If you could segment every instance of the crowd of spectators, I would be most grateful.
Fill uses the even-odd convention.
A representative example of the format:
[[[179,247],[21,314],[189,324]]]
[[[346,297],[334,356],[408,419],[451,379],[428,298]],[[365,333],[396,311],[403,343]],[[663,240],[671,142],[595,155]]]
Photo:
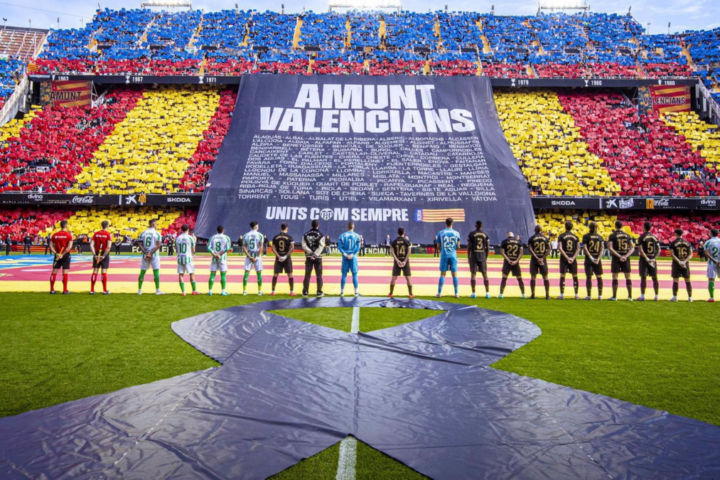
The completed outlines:
[[[0,59],[0,108],[1,110],[7,100],[13,93],[23,74],[24,65],[22,61],[10,58]]]
[[[498,16],[471,12],[393,13],[362,12],[285,14],[268,11],[228,10],[206,13],[197,10],[171,13],[143,9],[98,11],[94,20],[83,28],[53,31],[37,64],[42,72],[156,75],[237,75],[246,73],[397,74],[484,75],[510,78],[547,77],[572,78],[683,77],[693,74],[681,50],[681,36],[647,35],[635,20],[625,15],[593,13],[585,15],[541,14],[534,16]],[[702,46],[690,47],[703,59],[720,57],[712,47],[711,32],[691,33],[685,39]],[[469,68],[468,62],[482,63],[482,68]],[[322,62],[317,70],[311,67],[314,61]],[[426,62],[421,69],[411,62]],[[390,66],[401,61],[402,67]]]

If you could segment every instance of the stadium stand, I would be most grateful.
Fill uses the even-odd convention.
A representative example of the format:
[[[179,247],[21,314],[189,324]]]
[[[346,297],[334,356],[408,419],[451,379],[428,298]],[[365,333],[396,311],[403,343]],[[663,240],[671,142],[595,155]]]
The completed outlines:
[[[145,91],[122,121],[116,124],[113,132],[106,137],[105,141],[89,159],[89,163],[75,178],[76,184],[68,193],[90,193],[113,194],[138,193],[168,194],[176,191],[212,117],[217,109],[219,101],[218,89],[204,88],[183,88],[161,87]]]
[[[4,60],[0,60],[0,108],[1,110],[7,100],[13,93],[18,82],[22,75],[22,71],[24,67],[24,63],[22,61],[13,59],[6,59]]]
[[[589,221],[595,221],[598,226],[598,233],[606,239],[614,229],[614,222],[619,218],[615,215],[600,212],[584,211],[558,211],[556,212],[541,212],[536,214],[536,223],[543,227],[543,231],[548,235],[557,236],[565,231],[564,225],[566,221],[571,221],[574,225],[573,232],[581,238],[585,234],[589,233],[588,227]],[[638,237],[629,226],[625,226],[624,230],[635,237]]]
[[[556,92],[547,91],[537,92],[514,91],[495,94],[498,112],[505,135],[533,193],[558,196],[610,195],[620,192],[620,186],[611,178],[599,157],[590,152],[587,144],[583,142],[572,116],[565,112]]]
[[[715,174],[720,166],[720,128],[716,125],[707,123],[701,120],[695,112],[679,112],[677,113],[670,113],[663,116],[663,121],[674,129],[678,134],[683,136],[686,140],[701,157],[705,160],[708,171]]]
[[[603,159],[607,169],[614,181],[621,185],[623,195],[665,195],[679,197],[689,197],[713,195],[720,191],[715,177],[706,169],[704,160],[683,137],[679,136],[654,113],[643,114],[620,93],[560,93],[559,98],[563,108],[573,116],[582,136],[589,146],[589,150]]]
[[[69,218],[74,213],[69,210],[55,210],[31,208],[29,207],[16,208],[0,207],[0,238],[5,239],[8,233],[13,241],[19,242],[27,235],[34,237],[51,228],[62,220]]]

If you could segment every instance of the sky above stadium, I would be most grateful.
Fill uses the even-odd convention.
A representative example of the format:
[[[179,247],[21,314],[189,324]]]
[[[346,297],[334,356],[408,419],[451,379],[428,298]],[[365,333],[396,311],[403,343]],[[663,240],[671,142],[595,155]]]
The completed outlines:
[[[591,2],[594,11],[609,13],[627,13],[628,7],[632,6],[632,14],[645,27],[650,23],[649,31],[653,34],[668,33],[668,22],[672,33],[695,29],[709,29],[720,27],[720,0],[605,0],[601,2]],[[0,0],[2,15],[8,26],[47,28],[57,28],[59,18],[60,28],[78,27],[92,17],[97,7],[97,1],[59,0],[33,0],[25,2],[18,0]],[[533,15],[537,10],[537,1],[517,0],[494,1],[448,0],[433,1],[427,0],[404,0],[403,5],[406,10],[422,12],[444,8],[447,1],[450,10],[489,12],[494,4],[496,15]],[[318,12],[327,11],[328,0],[285,0],[286,12],[299,12],[304,8]],[[235,0],[194,0],[194,7],[208,11],[234,8]],[[249,2],[237,2],[241,8],[263,10],[269,9],[279,11],[283,0],[263,1],[254,0]],[[131,8],[139,6],[142,1],[100,0],[102,8]]]

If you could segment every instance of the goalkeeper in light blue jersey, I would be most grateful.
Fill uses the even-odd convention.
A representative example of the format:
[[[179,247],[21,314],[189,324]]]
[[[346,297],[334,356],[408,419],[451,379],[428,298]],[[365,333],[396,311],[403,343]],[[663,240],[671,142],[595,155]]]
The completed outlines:
[[[714,302],[715,280],[718,270],[720,267],[720,240],[717,229],[711,229],[711,238],[705,242],[704,248],[705,256],[708,262],[707,271],[709,297],[708,302]]]
[[[355,296],[360,296],[359,292],[358,273],[358,264],[357,255],[360,250],[361,244],[361,237],[354,230],[354,222],[348,222],[348,231],[340,235],[338,239],[338,249],[342,255],[341,276],[341,287],[340,296],[343,296],[348,272],[352,273]]]
[[[439,269],[441,273],[439,280],[437,298],[441,297],[447,271],[449,270],[453,278],[455,297],[459,299],[459,285],[457,275],[457,253],[460,243],[460,236],[458,232],[452,228],[454,222],[452,218],[447,218],[445,222],[446,228],[439,232],[434,242],[439,246],[441,252]]]

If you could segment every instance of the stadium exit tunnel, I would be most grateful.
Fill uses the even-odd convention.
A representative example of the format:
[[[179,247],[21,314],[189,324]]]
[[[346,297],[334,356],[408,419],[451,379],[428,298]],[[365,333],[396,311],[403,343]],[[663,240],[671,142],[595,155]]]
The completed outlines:
[[[265,478],[331,446],[350,434],[430,477],[454,479],[475,478],[505,479],[720,478],[720,428],[702,422],[490,368],[495,361],[539,336],[539,327],[515,316],[464,305],[428,301],[369,298],[326,298],[263,302],[208,313],[173,323],[174,331],[197,349],[224,364],[220,367],[0,419],[0,477],[13,478]],[[435,317],[367,334],[350,334],[270,314],[268,310],[312,307],[363,307],[438,309]]]

